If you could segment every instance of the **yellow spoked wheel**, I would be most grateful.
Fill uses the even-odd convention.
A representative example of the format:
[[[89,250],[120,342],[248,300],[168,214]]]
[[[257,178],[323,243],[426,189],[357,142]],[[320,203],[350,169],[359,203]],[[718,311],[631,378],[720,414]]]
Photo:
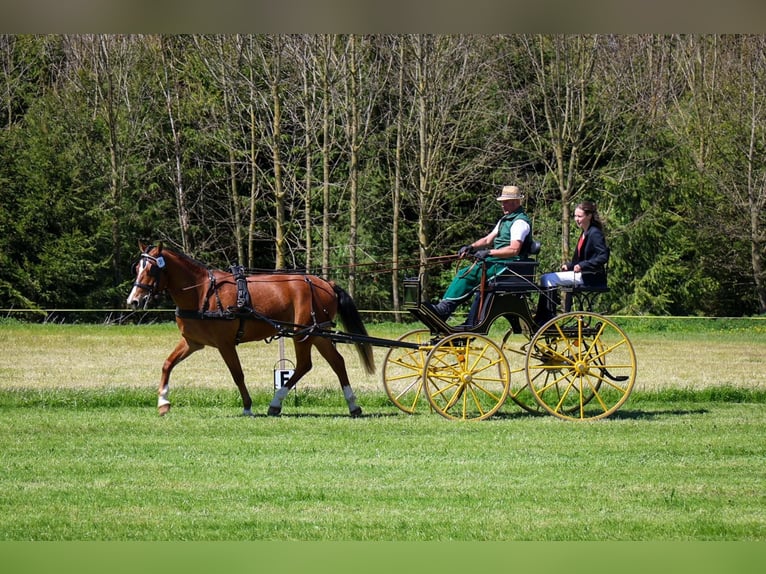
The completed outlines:
[[[535,399],[544,410],[560,418],[568,420],[584,420],[604,418],[612,414],[622,406],[628,398],[635,383],[636,361],[634,349],[622,329],[606,317],[590,312],[572,312],[560,315],[544,324],[533,337],[527,350],[526,367],[528,386]]]
[[[502,406],[509,392],[510,370],[508,363],[500,347],[490,339],[480,335],[465,333],[454,333],[437,342],[428,354],[423,374],[423,380],[425,393],[432,408],[446,418],[457,420],[482,420],[491,416]]]
[[[397,341],[417,344],[419,348],[399,347],[393,347],[389,349],[384,358],[383,373],[383,385],[386,393],[393,403],[401,410],[409,414],[414,413],[421,401],[425,361],[429,348],[430,331],[426,329],[418,329],[406,333],[398,338]]]
[[[526,370],[526,358],[531,336],[529,326],[521,320],[522,333],[514,333],[512,329],[507,330],[502,339],[501,348],[510,365],[510,378],[509,397],[520,407],[533,414],[541,414],[545,412],[536,400],[527,383]]]

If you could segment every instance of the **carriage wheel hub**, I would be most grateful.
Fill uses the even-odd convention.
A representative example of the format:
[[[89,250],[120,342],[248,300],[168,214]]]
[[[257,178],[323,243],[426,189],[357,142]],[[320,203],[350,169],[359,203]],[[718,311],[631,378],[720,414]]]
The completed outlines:
[[[579,375],[587,375],[589,371],[589,367],[587,363],[584,361],[580,361],[575,362],[574,368],[575,372]]]

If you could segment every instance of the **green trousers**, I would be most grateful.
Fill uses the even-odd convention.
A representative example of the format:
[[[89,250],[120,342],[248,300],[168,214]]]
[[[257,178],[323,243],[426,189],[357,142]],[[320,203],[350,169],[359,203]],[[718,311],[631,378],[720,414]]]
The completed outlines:
[[[482,262],[478,261],[458,271],[445,293],[443,297],[444,300],[459,301],[463,299],[482,283]],[[510,260],[496,260],[491,258],[486,260],[486,279],[488,280],[504,271]]]

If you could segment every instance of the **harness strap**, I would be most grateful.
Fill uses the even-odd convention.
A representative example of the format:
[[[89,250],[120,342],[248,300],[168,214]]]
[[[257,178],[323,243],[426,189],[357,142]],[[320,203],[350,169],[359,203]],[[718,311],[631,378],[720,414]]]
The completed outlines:
[[[253,313],[249,291],[247,283],[247,277],[243,266],[235,264],[231,266],[231,271],[236,283],[237,293],[236,308],[232,310],[234,314],[239,316],[240,321],[237,333],[235,339],[235,344],[239,344],[244,336],[245,324],[245,319],[247,315]]]
[[[306,329],[307,333],[301,340],[302,341],[306,340],[310,335],[311,333],[318,325],[316,317],[316,313],[314,307],[315,300],[314,293],[314,285],[308,276],[304,276],[304,279],[309,286],[310,292],[310,298],[311,306],[310,313],[312,321],[312,326]]]
[[[207,292],[204,301],[200,310],[200,314],[207,313],[206,309],[208,308],[210,299],[215,293],[217,301],[217,307],[219,312],[223,312],[222,304],[219,297],[217,292],[217,288],[215,276],[212,270],[208,269],[209,284]]]
[[[231,272],[235,279],[237,290],[237,302],[236,304],[238,309],[251,309],[251,300],[248,288],[246,275],[244,267],[240,265],[231,265]]]
[[[192,310],[176,308],[175,312],[175,316],[184,319],[207,319],[228,320],[232,320],[238,317],[234,313],[221,311],[208,311]]]
[[[287,323],[281,323],[261,314],[251,307],[249,293],[247,289],[247,278],[244,273],[244,268],[240,266],[236,270],[232,266],[232,271],[237,281],[237,305],[223,308],[217,288],[217,284],[213,273],[209,269],[209,287],[202,308],[194,310],[176,308],[175,316],[182,319],[213,320],[239,320],[239,325],[235,341],[236,345],[240,343],[244,334],[246,320],[258,320],[266,322],[278,332],[275,336],[264,340],[268,343],[282,337],[300,337],[302,341],[315,334],[327,332],[327,328],[334,328],[333,321],[318,322],[315,307],[314,284],[307,275],[303,278],[308,284],[311,291],[311,312],[312,324],[308,325]],[[210,300],[215,295],[216,299],[216,310],[208,310]],[[329,314],[328,310],[324,309],[325,314]]]

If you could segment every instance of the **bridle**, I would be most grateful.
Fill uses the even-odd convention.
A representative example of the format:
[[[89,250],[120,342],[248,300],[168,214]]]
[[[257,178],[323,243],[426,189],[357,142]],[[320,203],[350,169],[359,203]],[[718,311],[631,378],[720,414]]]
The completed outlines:
[[[155,256],[149,255],[148,250],[140,255],[139,260],[135,265],[136,273],[136,277],[138,277],[139,265],[142,261],[147,261],[154,264],[150,270],[149,274],[152,280],[151,284],[137,281],[133,281],[133,286],[148,291],[149,295],[146,300],[148,302],[151,298],[160,294],[158,289],[162,273],[166,264],[164,259],[161,255]]]

